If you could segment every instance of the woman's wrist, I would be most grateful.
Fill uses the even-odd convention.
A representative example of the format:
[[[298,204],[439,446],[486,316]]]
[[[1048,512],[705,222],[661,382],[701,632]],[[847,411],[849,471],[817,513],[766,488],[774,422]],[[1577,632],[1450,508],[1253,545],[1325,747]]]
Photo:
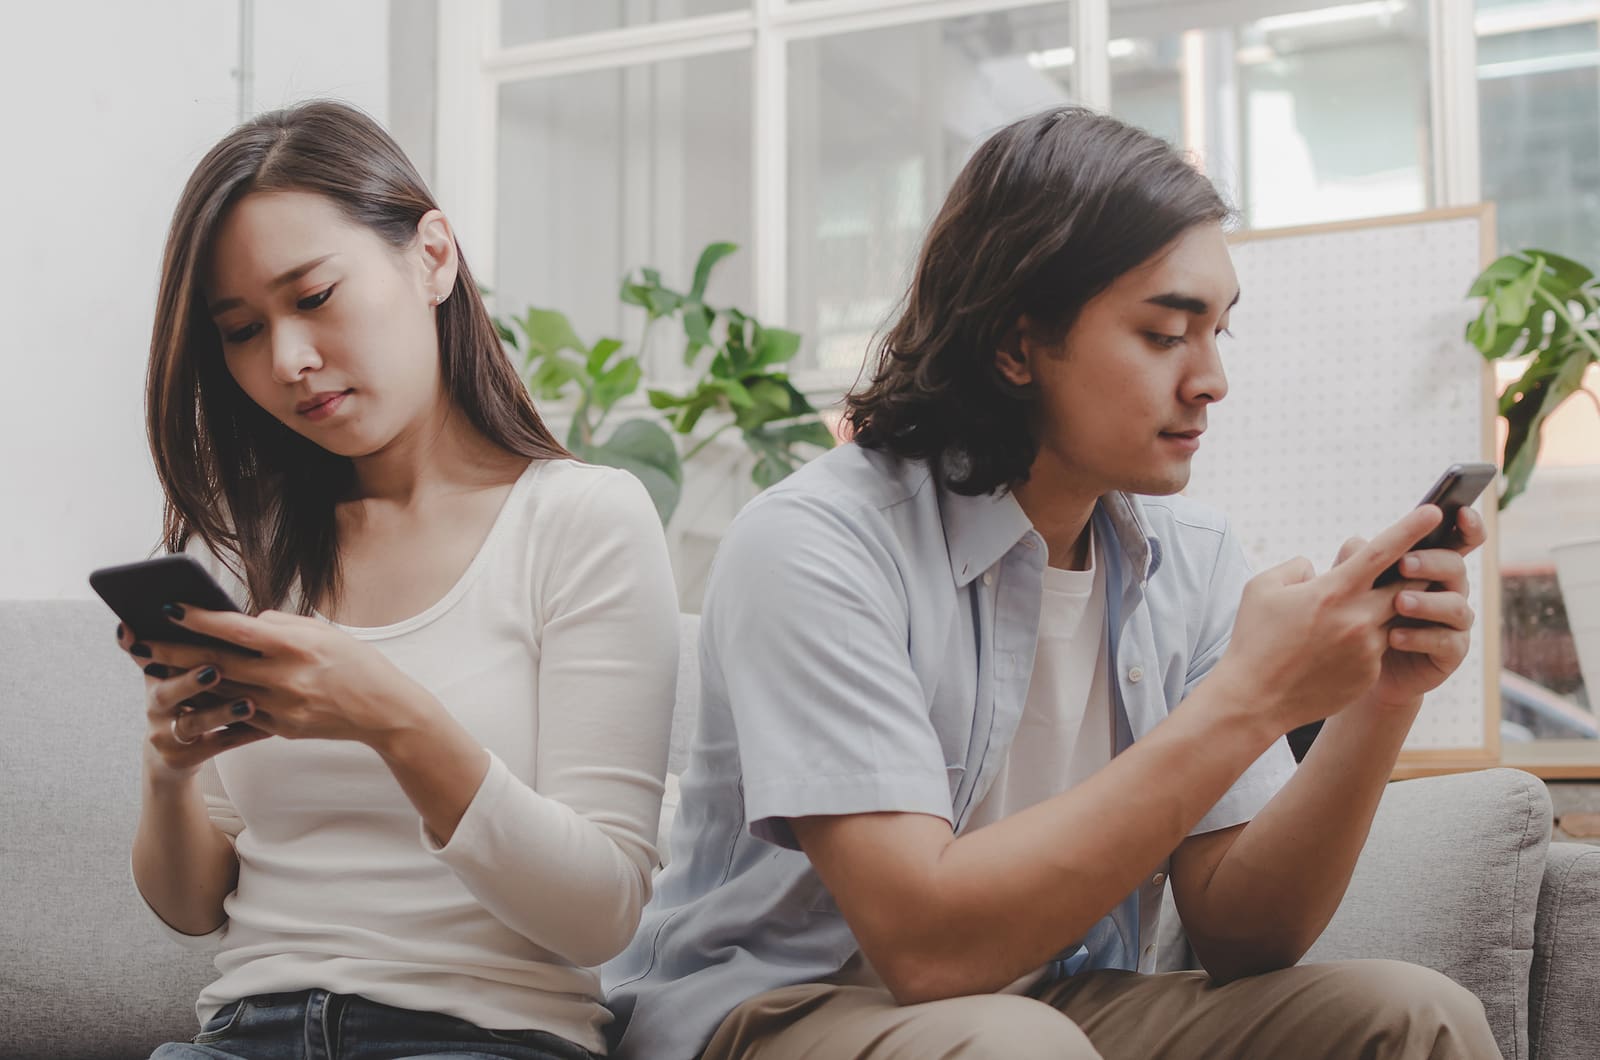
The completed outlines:
[[[425,747],[448,738],[460,726],[429,691],[405,675],[395,671],[392,681],[386,684],[372,710],[381,721],[367,730],[361,740],[387,761],[407,758],[416,748]]]

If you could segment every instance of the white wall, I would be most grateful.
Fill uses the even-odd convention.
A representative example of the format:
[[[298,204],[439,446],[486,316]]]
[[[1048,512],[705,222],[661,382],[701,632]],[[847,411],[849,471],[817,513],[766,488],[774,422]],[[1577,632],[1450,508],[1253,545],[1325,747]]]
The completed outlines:
[[[252,106],[258,111],[317,94],[345,98],[384,120],[389,98],[389,20],[385,0],[229,2],[222,0],[60,0],[8,10],[0,37],[0,206],[5,249],[0,254],[0,590],[0,598],[85,597],[92,567],[140,558],[156,546],[161,506],[142,427],[143,382],[160,256],[171,210],[193,165],[239,117],[240,8],[254,11]]]

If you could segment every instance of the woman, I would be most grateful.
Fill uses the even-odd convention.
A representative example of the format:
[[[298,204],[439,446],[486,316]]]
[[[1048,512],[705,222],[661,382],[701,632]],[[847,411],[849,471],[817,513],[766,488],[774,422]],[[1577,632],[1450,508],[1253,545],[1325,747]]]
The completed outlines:
[[[321,101],[261,116],[229,134],[198,165],[176,209],[163,264],[146,395],[149,437],[167,499],[165,545],[200,558],[247,609],[244,615],[169,606],[173,621],[247,650],[230,651],[118,640],[145,670],[149,724],[133,873],[147,904],[178,938],[220,945],[219,978],[200,995],[195,1043],[162,1045],[155,1057],[399,1056],[584,1057],[605,1051],[597,966],[628,943],[649,893],[675,677],[676,604],[662,533],[645,491],[630,474],[576,463],[546,430],[503,352],[449,225],[397,145],[367,116]]]

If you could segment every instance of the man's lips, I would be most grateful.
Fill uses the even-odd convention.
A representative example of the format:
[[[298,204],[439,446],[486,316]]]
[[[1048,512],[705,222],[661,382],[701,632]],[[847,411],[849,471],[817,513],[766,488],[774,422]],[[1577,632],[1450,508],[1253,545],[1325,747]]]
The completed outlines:
[[[301,414],[307,414],[350,392],[349,390],[321,392],[308,399],[296,404],[295,411]]]

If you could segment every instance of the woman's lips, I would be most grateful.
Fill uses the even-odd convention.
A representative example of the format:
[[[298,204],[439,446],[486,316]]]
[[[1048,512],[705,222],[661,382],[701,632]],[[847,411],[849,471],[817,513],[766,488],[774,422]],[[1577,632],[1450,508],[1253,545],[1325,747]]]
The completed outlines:
[[[335,414],[352,391],[346,390],[325,395],[320,395],[310,403],[303,403],[297,407],[297,412],[313,422],[323,420]]]

